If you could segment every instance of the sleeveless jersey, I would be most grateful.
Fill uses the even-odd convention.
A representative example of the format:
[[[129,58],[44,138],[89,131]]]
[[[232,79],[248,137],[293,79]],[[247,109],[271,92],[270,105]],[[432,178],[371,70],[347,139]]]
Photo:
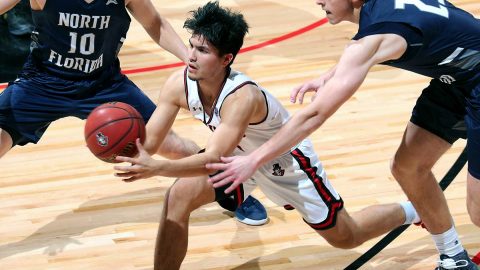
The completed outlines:
[[[43,69],[62,78],[79,79],[94,77],[113,66],[118,64],[118,53],[127,33],[131,19],[127,12],[124,0],[93,0],[90,4],[83,0],[47,0],[43,10],[33,11],[32,15],[36,27],[33,33],[32,54],[33,61]]]
[[[234,70],[231,70],[223,85],[222,89],[214,105],[211,118],[205,111],[199,95],[199,90],[197,82],[188,78],[186,68],[184,77],[185,81],[187,103],[190,111],[195,118],[201,121],[213,131],[220,125],[221,121],[220,112],[224,101],[228,96],[247,84],[252,84],[258,86],[265,98],[268,110],[266,117],[260,123],[251,123],[247,128],[243,137],[234,153],[237,154],[247,154],[252,152],[273,136],[289,118],[289,113],[272,95],[259,86],[248,77],[241,73]]]
[[[409,48],[415,47],[415,54],[392,61],[385,62],[384,64],[404,69],[433,78],[437,78],[446,83],[456,83],[464,85],[474,85],[480,82],[480,21],[467,12],[456,7],[447,1],[443,0],[367,0],[361,8],[358,34],[353,39],[358,39],[366,35],[368,28],[380,23],[397,23],[413,27],[421,36],[420,42],[416,44],[409,44]]]

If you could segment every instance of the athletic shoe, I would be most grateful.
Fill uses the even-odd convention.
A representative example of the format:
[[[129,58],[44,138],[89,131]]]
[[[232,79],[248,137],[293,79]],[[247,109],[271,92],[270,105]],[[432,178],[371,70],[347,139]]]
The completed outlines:
[[[434,269],[436,270],[446,270],[450,269],[463,270],[478,270],[477,266],[472,262],[468,255],[466,251],[464,249],[464,251],[452,257],[442,254],[440,255],[440,259],[438,262],[438,267]]]
[[[262,225],[266,223],[268,219],[266,210],[262,204],[252,196],[248,196],[245,200],[235,211],[235,215],[237,220],[245,224],[255,226]]]

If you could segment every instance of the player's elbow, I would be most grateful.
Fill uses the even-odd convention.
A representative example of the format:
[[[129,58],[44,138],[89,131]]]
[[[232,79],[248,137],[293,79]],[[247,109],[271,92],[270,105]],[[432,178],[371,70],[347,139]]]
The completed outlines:
[[[326,118],[322,112],[323,111],[315,109],[317,110],[312,110],[306,113],[301,121],[301,125],[298,125],[304,128],[306,133],[310,134],[312,133],[320,127],[324,122]]]

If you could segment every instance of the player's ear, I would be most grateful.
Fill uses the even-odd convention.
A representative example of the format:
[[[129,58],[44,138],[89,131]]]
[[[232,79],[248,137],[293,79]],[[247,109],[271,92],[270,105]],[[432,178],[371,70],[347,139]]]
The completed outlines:
[[[223,63],[226,67],[227,66],[232,62],[234,58],[233,54],[229,53],[227,54],[225,54],[224,57]]]

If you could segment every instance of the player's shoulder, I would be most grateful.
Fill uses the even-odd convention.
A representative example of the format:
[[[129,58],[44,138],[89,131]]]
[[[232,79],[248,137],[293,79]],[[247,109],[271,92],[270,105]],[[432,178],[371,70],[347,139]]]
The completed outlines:
[[[184,70],[184,69],[180,70],[178,70],[173,72],[167,79],[163,86],[160,90],[161,95],[160,96],[161,99],[174,100],[181,100],[185,94]]]
[[[166,86],[175,88],[179,87],[183,89],[184,84],[185,80],[185,69],[183,68],[173,72],[168,78],[165,84]]]
[[[260,102],[264,102],[264,95],[261,89],[256,84],[252,83],[246,83],[242,85],[226,98],[231,102],[235,102],[235,104],[239,105],[241,104],[247,106],[255,105],[255,104]]]

